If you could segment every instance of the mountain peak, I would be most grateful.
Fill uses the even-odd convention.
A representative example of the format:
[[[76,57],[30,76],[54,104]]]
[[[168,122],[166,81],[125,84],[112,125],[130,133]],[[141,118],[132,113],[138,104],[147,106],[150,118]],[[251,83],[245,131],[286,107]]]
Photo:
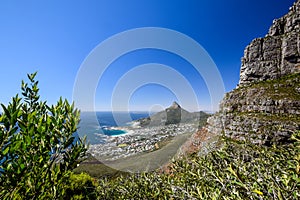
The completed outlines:
[[[181,107],[175,100],[169,108],[176,109],[181,108]]]
[[[144,127],[149,125],[152,126],[157,126],[173,124],[186,123],[194,123],[201,120],[206,119],[209,115],[203,112],[189,112],[181,107],[176,101],[174,101],[171,106],[160,112],[156,113],[150,117],[144,118],[137,120],[138,121],[140,126]]]

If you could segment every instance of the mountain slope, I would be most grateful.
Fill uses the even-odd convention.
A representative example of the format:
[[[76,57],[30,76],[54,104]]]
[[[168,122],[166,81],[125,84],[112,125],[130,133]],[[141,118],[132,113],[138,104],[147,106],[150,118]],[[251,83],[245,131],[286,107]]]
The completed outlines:
[[[206,113],[201,111],[199,112],[189,112],[182,108],[181,107],[177,102],[173,102],[171,106],[167,108],[163,111],[156,113],[150,117],[144,118],[135,121],[139,122],[139,125],[143,127],[146,126],[154,126],[165,125],[183,123],[187,123],[187,122],[191,123],[195,122],[199,122],[199,126],[200,125],[204,123],[202,121],[207,119],[209,115],[209,114]]]

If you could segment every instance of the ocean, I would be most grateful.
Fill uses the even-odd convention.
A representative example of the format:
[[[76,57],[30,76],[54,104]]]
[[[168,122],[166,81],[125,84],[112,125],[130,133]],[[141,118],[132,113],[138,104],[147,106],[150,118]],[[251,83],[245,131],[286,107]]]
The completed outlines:
[[[131,121],[150,116],[148,112],[129,112],[131,113],[125,112],[81,112],[81,120],[79,124],[79,128],[77,132],[80,138],[86,135],[88,143],[93,144],[98,144],[105,143],[105,139],[108,136],[115,136],[126,133],[126,131],[117,129],[112,129],[112,127],[129,126]]]

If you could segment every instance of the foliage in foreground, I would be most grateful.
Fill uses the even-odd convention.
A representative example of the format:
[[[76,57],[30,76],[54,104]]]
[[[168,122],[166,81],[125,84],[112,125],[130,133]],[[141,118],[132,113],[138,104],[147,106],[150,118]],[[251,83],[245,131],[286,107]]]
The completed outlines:
[[[11,103],[7,106],[1,104],[3,111],[0,117],[0,199],[54,199],[63,197],[66,191],[65,188],[70,173],[77,165],[81,157],[85,154],[86,150],[84,142],[79,139],[75,142],[74,133],[76,132],[79,121],[79,111],[69,104],[67,100],[60,99],[56,105],[49,106],[44,102],[39,100],[38,90],[38,81],[34,80],[36,73],[27,76],[30,82],[25,84],[22,80],[22,99],[17,95],[13,98]]]
[[[270,147],[258,146],[247,143],[240,143],[224,138],[223,140],[224,144],[222,148],[212,152],[202,157],[194,155],[187,159],[173,162],[171,166],[173,173],[169,174],[149,173],[138,174],[112,179],[100,179],[98,189],[98,199],[300,199],[300,132],[294,134],[292,138],[294,142],[290,144]]]
[[[7,107],[2,104],[3,112],[0,116],[0,199],[145,199],[300,199],[300,131],[292,135],[293,143],[269,147],[263,146],[257,146],[246,142],[242,143],[223,138],[222,148],[211,152],[204,156],[193,155],[184,160],[174,161],[171,165],[171,174],[149,173],[135,174],[113,178],[104,178],[97,181],[86,174],[75,175],[69,171],[75,168],[81,157],[85,153],[86,149],[82,141],[74,142],[73,134],[76,130],[79,119],[79,112],[66,101],[61,100],[54,106],[48,107],[45,102],[39,102],[37,82],[33,80],[36,74],[28,75],[30,81],[30,85],[22,83],[23,102],[17,95]]]

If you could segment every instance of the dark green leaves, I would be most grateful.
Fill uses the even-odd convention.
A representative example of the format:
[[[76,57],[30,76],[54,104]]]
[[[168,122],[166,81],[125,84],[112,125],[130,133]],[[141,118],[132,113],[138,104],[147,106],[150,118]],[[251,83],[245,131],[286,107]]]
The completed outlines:
[[[23,101],[17,95],[8,106],[1,104],[3,112],[0,118],[0,146],[1,150],[0,157],[0,199],[18,199],[22,197],[22,199],[53,199],[60,198],[64,193],[64,179],[69,175],[69,170],[73,169],[84,155],[86,150],[85,144],[80,139],[74,145],[74,132],[76,131],[79,120],[79,111],[69,104],[67,100],[60,99],[56,105],[50,106],[39,100],[39,94],[38,81],[34,81],[37,73],[28,74],[29,83],[22,82],[21,86]]]

